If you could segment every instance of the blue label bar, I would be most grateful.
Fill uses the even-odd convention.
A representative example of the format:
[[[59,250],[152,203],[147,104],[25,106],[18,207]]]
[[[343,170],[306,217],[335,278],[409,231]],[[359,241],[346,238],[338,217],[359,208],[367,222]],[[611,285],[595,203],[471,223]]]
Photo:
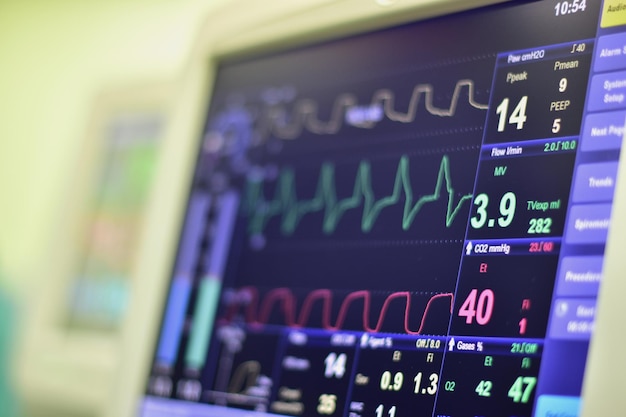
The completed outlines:
[[[481,152],[481,160],[489,160],[513,158],[541,155],[552,154],[559,152],[572,152],[576,151],[578,144],[578,137],[562,137],[557,139],[551,138],[532,140],[522,142],[500,143],[489,145],[483,145]]]
[[[561,244],[561,238],[548,237],[544,238],[526,238],[499,240],[467,240],[465,246],[464,256],[491,256],[536,255],[551,255],[559,252]]]
[[[572,42],[517,51],[502,53],[498,55],[497,63],[497,67],[503,67],[520,64],[526,64],[541,61],[549,61],[558,58],[570,58],[573,56],[585,55],[584,49],[578,52],[572,53],[572,45],[583,43],[589,44],[590,46],[594,43],[595,39],[588,39],[582,41]]]

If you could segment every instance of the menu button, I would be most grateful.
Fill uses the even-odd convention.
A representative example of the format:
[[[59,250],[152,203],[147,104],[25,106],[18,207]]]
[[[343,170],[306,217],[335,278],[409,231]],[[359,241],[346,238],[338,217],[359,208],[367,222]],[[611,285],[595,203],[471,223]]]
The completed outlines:
[[[583,164],[577,168],[575,180],[573,199],[576,202],[588,202],[611,201],[613,198],[618,167],[616,162]]]

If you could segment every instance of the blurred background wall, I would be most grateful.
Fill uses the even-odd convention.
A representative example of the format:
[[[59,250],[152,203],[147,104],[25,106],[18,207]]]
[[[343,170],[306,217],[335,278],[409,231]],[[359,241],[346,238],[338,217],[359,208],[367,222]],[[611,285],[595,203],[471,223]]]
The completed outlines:
[[[2,286],[19,295],[45,277],[35,276],[36,264],[47,247],[68,179],[71,175],[95,96],[106,86],[136,80],[175,77],[184,65],[195,31],[219,0],[18,0],[0,0],[0,267],[3,271]]]
[[[76,166],[97,96],[109,87],[154,80],[170,80],[180,77],[187,62],[195,34],[214,8],[225,0],[0,0],[0,301],[11,306],[19,326],[33,307],[30,295],[49,278],[40,272],[51,245],[63,245],[63,236],[55,236],[59,229],[57,223],[64,208],[73,176],[81,175]],[[3,386],[2,380],[13,380],[1,363],[12,362],[0,346],[0,392]],[[7,315],[0,316],[0,339],[9,326]]]

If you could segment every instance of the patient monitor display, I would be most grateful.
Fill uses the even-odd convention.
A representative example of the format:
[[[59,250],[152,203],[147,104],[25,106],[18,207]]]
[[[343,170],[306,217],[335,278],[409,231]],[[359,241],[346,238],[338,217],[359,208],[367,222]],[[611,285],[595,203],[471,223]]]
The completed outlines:
[[[141,411],[143,417],[178,412],[182,415],[398,417],[463,416],[521,417],[577,414],[585,366],[592,331],[626,114],[626,10],[615,1],[569,0],[516,3],[491,7],[332,40],[219,61],[164,313]]]

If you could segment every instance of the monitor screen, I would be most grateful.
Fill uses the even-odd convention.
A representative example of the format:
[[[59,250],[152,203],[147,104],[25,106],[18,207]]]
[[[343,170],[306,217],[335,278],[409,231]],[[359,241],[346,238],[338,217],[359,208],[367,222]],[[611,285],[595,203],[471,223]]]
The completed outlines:
[[[618,1],[553,0],[500,5],[267,53],[219,59],[171,281],[140,415],[259,416],[263,415],[364,417],[443,416],[543,417],[578,415],[587,354],[593,327],[626,113],[626,7]]]

